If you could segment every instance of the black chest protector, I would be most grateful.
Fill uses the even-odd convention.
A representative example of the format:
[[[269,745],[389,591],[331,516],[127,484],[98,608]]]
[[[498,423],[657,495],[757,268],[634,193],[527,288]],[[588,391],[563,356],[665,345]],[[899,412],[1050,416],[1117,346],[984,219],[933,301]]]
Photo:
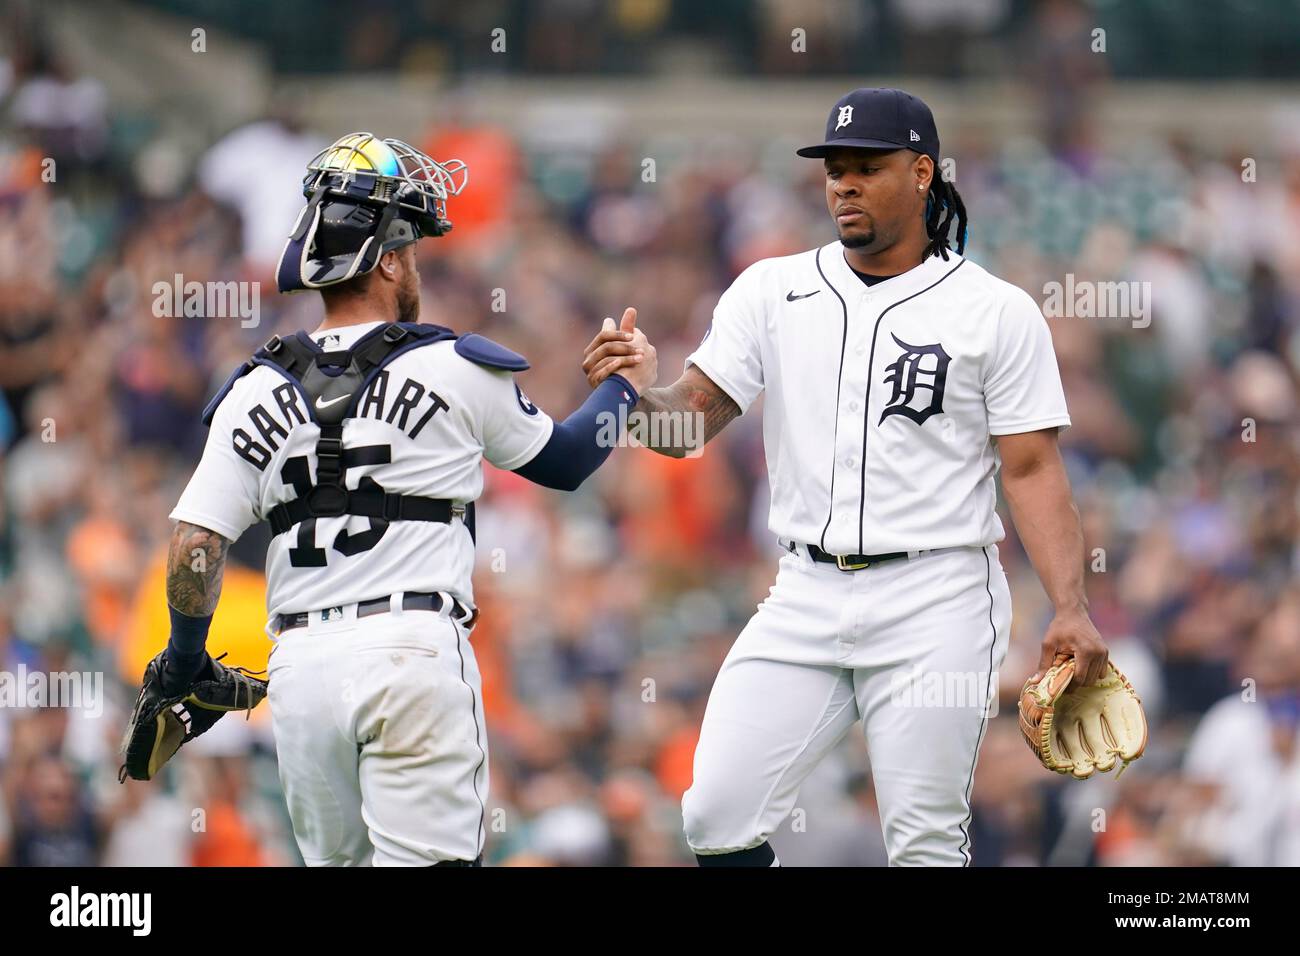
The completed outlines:
[[[284,338],[275,336],[232,374],[203,412],[203,423],[210,425],[218,406],[237,381],[260,365],[272,368],[296,386],[304,399],[308,413],[321,431],[316,446],[317,467],[315,483],[302,474],[293,483],[297,496],[273,507],[266,516],[276,536],[314,518],[348,515],[372,518],[372,534],[382,535],[387,522],[400,520],[450,523],[455,509],[452,500],[392,493],[365,477],[353,491],[343,482],[347,465],[376,464],[372,461],[350,461],[342,440],[344,421],[353,416],[378,372],[396,357],[418,347],[454,339],[456,351],[466,359],[490,367],[514,371],[529,368],[523,357],[477,334],[461,336],[441,326],[412,323],[384,324],[360,338],[349,350],[324,351],[303,332]],[[473,537],[473,502],[466,504],[463,518]],[[324,563],[323,551],[319,559],[308,564]]]

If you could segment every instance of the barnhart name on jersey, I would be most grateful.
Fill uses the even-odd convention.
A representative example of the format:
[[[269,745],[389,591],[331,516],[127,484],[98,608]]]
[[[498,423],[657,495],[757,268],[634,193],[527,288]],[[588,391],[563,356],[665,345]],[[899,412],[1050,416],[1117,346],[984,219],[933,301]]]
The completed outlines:
[[[272,409],[256,403],[247,413],[249,428],[237,427],[232,432],[232,446],[235,452],[260,470],[264,470],[295,424],[306,424],[309,418],[304,408],[305,397],[292,383],[286,382],[273,390],[274,404]],[[389,400],[390,370],[380,369],[364,394],[355,417],[370,418],[393,425],[414,440],[438,412],[451,410],[449,404],[429,386],[409,377],[405,378]],[[328,401],[316,400],[323,409],[332,401],[346,401],[345,396]],[[255,431],[261,441],[252,436]]]

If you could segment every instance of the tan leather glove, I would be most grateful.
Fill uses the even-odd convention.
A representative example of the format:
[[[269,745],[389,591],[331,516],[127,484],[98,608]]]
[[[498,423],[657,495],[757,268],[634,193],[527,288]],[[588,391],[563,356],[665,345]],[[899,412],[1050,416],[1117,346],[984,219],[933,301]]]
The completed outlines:
[[[1140,699],[1129,682],[1113,663],[1108,663],[1107,675],[1094,685],[1081,687],[1071,686],[1075,670],[1075,658],[1060,656],[1039,681],[1026,681],[1019,702],[1019,724],[1026,741],[1044,766],[1053,771],[1084,779],[1097,771],[1106,772],[1122,762],[1121,770],[1142,755],[1147,741],[1147,723]]]

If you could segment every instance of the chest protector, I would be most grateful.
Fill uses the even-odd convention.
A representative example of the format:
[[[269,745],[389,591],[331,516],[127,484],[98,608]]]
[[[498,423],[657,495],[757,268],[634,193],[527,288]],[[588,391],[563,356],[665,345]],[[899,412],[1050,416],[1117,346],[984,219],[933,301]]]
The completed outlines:
[[[412,323],[385,324],[361,337],[349,350],[324,351],[304,331],[285,338],[275,336],[234,372],[203,412],[203,423],[210,426],[219,405],[239,379],[260,365],[271,368],[291,382],[303,396],[308,414],[321,430],[316,446],[317,466],[315,482],[295,481],[296,497],[273,507],[266,516],[275,535],[283,534],[308,519],[347,515],[390,521],[419,521],[450,523],[454,509],[452,500],[391,493],[364,477],[356,490],[349,490],[344,483],[346,451],[342,441],[344,421],[355,416],[360,401],[381,369],[399,356],[415,348],[450,340],[461,357],[489,367],[517,372],[530,367],[524,358],[492,341],[473,333],[461,336],[441,326]],[[464,522],[474,536],[473,502],[464,507]]]

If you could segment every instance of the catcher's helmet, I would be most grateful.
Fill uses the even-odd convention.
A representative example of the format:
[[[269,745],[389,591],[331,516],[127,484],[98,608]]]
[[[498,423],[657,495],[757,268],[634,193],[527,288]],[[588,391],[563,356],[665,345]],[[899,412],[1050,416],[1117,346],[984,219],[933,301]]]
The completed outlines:
[[[416,241],[426,235],[441,236],[453,227],[446,217],[446,198],[460,194],[468,180],[468,169],[460,159],[439,163],[399,139],[381,139],[361,131],[344,136],[311,159],[302,187],[308,201],[294,226],[277,265],[278,290],[288,293],[327,287],[373,271],[383,253]]]

